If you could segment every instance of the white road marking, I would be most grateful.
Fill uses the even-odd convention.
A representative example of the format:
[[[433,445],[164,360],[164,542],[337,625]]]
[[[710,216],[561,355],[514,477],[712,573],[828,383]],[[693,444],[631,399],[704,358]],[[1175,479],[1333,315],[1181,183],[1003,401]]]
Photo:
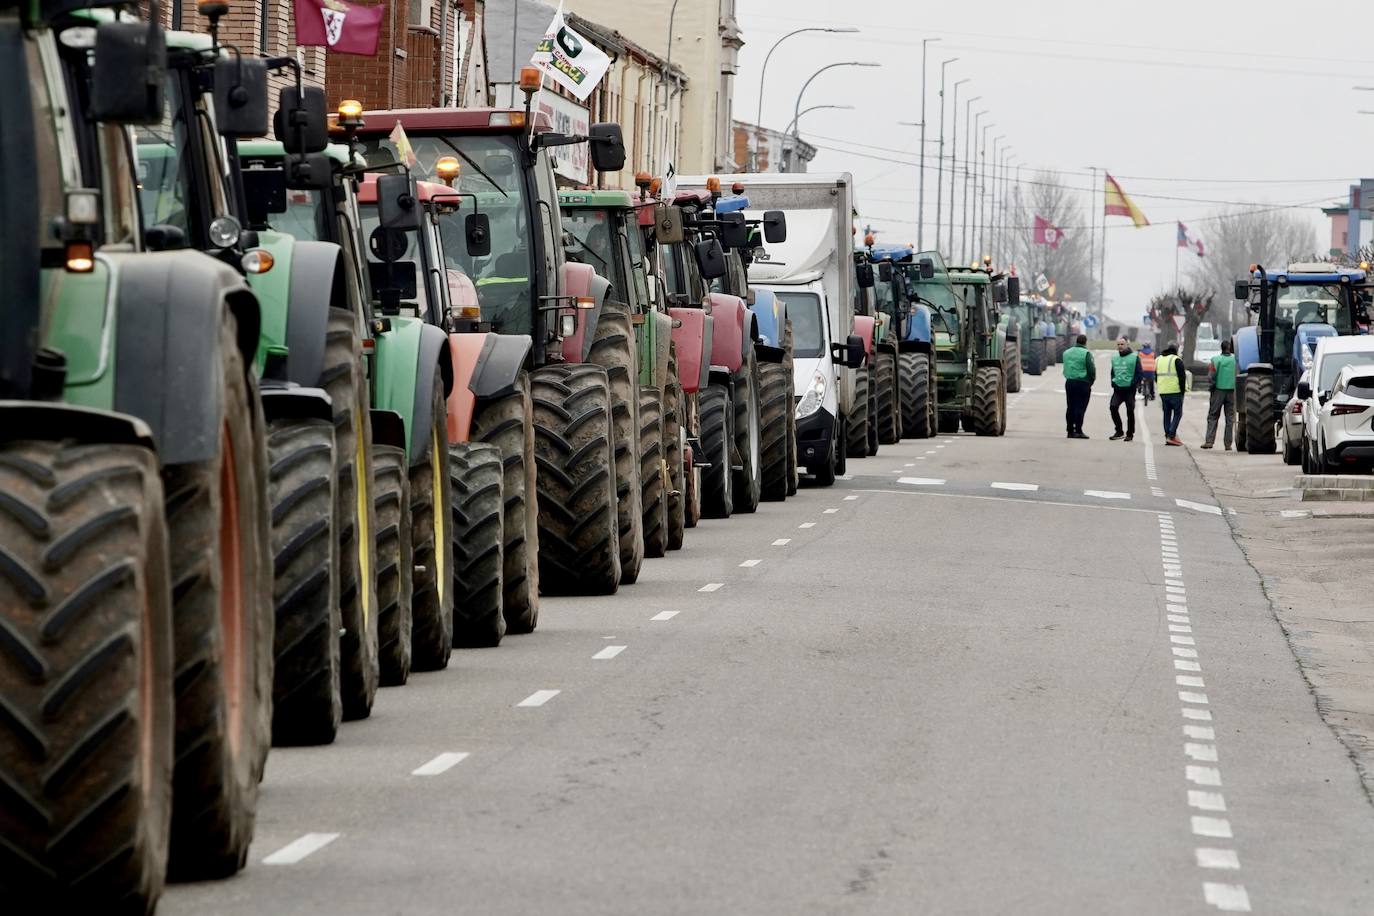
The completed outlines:
[[[1208,792],[1200,790],[1187,790],[1188,802],[1190,806],[1206,811],[1219,812],[1226,812],[1226,807],[1224,796],[1220,793]]]
[[[678,615],[679,611],[663,611],[651,617],[651,621],[667,621]]]
[[[1105,499],[1128,500],[1132,498],[1130,493],[1114,491],[1092,490],[1085,490],[1083,495],[1093,497]]]
[[[1201,671],[1200,664],[1196,662],[1182,659],[1174,659],[1174,666],[1176,670],[1199,672]]]
[[[1189,509],[1194,511],[1212,514],[1220,516],[1222,513],[1221,507],[1214,505],[1210,505],[1181,499],[1175,499],[1176,504],[1181,508]]]
[[[828,508],[823,510],[823,514],[835,514],[840,510],[837,508]]]
[[[615,658],[628,647],[624,645],[612,645],[604,648],[596,653],[592,657],[593,660],[609,660]]]
[[[1039,485],[1013,482],[995,482],[990,483],[992,488],[1013,491],[1039,491]]]
[[[940,486],[946,483],[945,479],[914,477],[902,477],[898,479],[898,483],[907,485],[920,486]]]
[[[935,448],[939,449],[941,449],[945,448],[945,445],[941,444],[943,445],[939,445]]]
[[[1166,585],[1166,591],[1171,593],[1182,594],[1186,594],[1186,589],[1182,586]]]
[[[1183,581],[1177,578],[1173,578],[1173,579],[1166,577],[1165,582],[1166,582],[1166,586],[1171,585],[1183,586]]]
[[[1191,633],[1193,629],[1189,626],[1174,624],[1168,625],[1168,631],[1176,633]]]
[[[1284,518],[1297,519],[1313,517],[1311,510],[1280,510],[1280,516]]]
[[[1251,907],[1247,892],[1243,886],[1208,882],[1203,882],[1204,901],[1222,911],[1233,912],[1251,912]]]
[[[1177,614],[1171,613],[1166,615],[1168,622],[1186,624],[1190,623],[1190,617],[1185,614]],[[1178,606],[1170,606],[1168,610],[1175,610]]]
[[[1183,725],[1182,729],[1185,737],[1202,740],[1215,740],[1215,733],[1213,728],[1204,726]]]
[[[1185,777],[1188,781],[1199,785],[1215,787],[1220,787],[1222,782],[1219,768],[1191,765],[1185,765]]]
[[[1195,835],[1216,838],[1232,838],[1233,834],[1228,820],[1223,818],[1217,818],[1199,815],[1193,815],[1191,819],[1192,830]]]
[[[789,538],[780,538],[772,541],[772,546],[785,546],[790,543],[791,539]]]
[[[722,588],[724,583],[714,582],[716,583],[708,583],[697,590],[699,592],[714,592]]]
[[[844,501],[856,501],[859,497],[855,495],[844,496]]]
[[[1176,675],[1176,686],[1197,687],[1201,688],[1206,686],[1201,677],[1182,675]]]
[[[1182,717],[1189,719],[1200,721],[1211,721],[1213,717],[1209,710],[1185,707],[1181,709]]]
[[[469,754],[465,752],[446,752],[438,755],[431,760],[412,771],[411,775],[424,776],[432,776],[441,774],[467,758]]]
[[[1237,854],[1234,850],[1229,850],[1210,848],[1196,848],[1195,853],[1197,866],[1203,868],[1226,869],[1238,870],[1240,866]]]
[[[914,463],[906,463],[905,462],[904,467],[915,467]]]
[[[1173,647],[1172,651],[1175,655],[1186,658],[1197,658],[1199,653],[1194,649],[1178,647]]]
[[[812,522],[809,522],[798,525],[799,529],[809,529],[815,527],[816,523]]]
[[[948,438],[941,441],[944,443],[951,443],[955,441],[955,440],[951,438]]]
[[[751,568],[758,565],[763,561],[760,559],[749,559],[740,563],[738,567],[745,568]]]
[[[1176,603],[1167,603],[1168,599],[1166,599],[1166,612],[1173,612],[1186,614],[1188,611],[1186,604]],[[1171,599],[1177,596],[1169,596]]]
[[[263,865],[287,865],[294,864],[331,843],[339,837],[340,833],[307,833],[261,860]]]
[[[1178,696],[1180,701],[1186,703],[1192,703],[1202,705],[1207,705],[1209,701],[1206,695],[1201,693],[1186,691],[1179,691]]]
[[[1208,745],[1190,742],[1185,742],[1185,756],[1200,762],[1217,762],[1218,757],[1216,749],[1214,745]]]
[[[927,460],[925,455],[921,456],[917,456],[916,460]]]
[[[844,475],[837,475],[836,480],[849,480],[853,479],[853,474],[846,474]]]
[[[515,705],[518,707],[540,707],[559,694],[562,691],[555,689],[543,689],[535,692]]]
[[[1192,637],[1174,634],[1170,636],[1170,641],[1177,645],[1195,646],[1196,642]]]

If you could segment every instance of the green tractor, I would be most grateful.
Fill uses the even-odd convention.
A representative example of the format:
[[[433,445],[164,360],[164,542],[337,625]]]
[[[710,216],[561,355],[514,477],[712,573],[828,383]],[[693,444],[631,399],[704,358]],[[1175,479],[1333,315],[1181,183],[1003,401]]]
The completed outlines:
[[[981,436],[1002,436],[1006,429],[1006,390],[1005,339],[998,325],[998,302],[1019,298],[1019,279],[995,274],[988,268],[947,268],[937,259],[934,278],[917,282],[923,298],[932,304],[935,314],[939,431],[952,434],[960,427]]]
[[[148,22],[118,18],[90,0],[0,4],[0,181],[5,208],[0,255],[6,333],[0,336],[0,626],[10,650],[0,654],[0,783],[8,788],[0,813],[0,884],[13,902],[40,900],[53,911],[152,912],[165,876],[207,878],[232,874],[246,862],[269,739],[272,669],[272,558],[264,401],[250,367],[257,350],[260,306],[236,263],[254,252],[151,251],[181,229],[143,224],[127,125],[161,125],[166,112],[167,52],[155,2]],[[285,392],[277,403],[282,411],[313,412],[317,398]]]
[[[1009,323],[1015,323],[1019,366],[1027,375],[1038,376],[1052,363],[1049,349],[1054,327],[1046,320],[1046,305],[1043,299],[1033,296],[1021,297],[1018,301],[1007,306],[1006,312]]]

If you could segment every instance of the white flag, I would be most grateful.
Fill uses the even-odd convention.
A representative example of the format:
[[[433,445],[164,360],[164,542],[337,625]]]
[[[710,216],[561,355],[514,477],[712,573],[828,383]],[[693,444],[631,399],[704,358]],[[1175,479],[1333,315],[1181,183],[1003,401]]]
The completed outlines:
[[[609,69],[610,57],[568,26],[560,7],[530,61],[541,67],[552,79],[570,92],[580,101],[584,102]]]
[[[1042,292],[1048,289],[1050,285],[1050,282],[1043,272],[1035,277],[1035,284],[1036,290]]]

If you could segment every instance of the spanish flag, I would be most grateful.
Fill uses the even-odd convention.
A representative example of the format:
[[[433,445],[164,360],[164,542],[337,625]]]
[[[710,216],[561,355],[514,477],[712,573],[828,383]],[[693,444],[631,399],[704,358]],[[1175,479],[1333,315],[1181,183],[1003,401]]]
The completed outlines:
[[[1125,216],[1131,218],[1136,228],[1149,225],[1149,221],[1142,212],[1124,192],[1116,180],[1109,173],[1105,173],[1104,194],[1104,216]]]

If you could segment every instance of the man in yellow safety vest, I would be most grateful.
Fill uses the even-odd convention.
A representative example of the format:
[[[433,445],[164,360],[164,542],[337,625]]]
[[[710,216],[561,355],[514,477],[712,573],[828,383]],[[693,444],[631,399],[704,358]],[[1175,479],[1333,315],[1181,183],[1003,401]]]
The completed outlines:
[[[1181,417],[1186,386],[1186,371],[1183,361],[1179,358],[1176,345],[1170,343],[1157,359],[1157,389],[1162,405],[1166,444],[1172,446],[1182,446],[1182,442],[1176,436]]]

